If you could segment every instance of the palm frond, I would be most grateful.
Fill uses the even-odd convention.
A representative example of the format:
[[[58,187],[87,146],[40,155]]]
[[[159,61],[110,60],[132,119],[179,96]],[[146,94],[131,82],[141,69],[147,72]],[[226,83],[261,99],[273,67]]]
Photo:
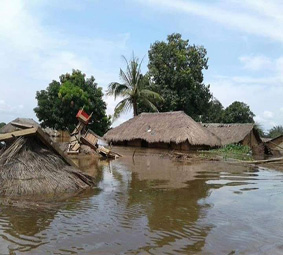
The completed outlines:
[[[109,84],[108,89],[106,93],[106,95],[113,95],[116,100],[117,95],[118,96],[124,96],[126,91],[129,90],[128,86],[124,84],[121,84],[117,82],[113,82]]]
[[[140,62],[137,67],[137,73],[138,75],[137,80],[137,84],[141,83],[140,82],[140,78],[142,77],[141,72],[141,68],[143,61],[145,57],[145,55]],[[137,62],[138,64],[138,60],[137,58]],[[134,59],[134,56],[133,57]]]
[[[159,112],[157,107],[148,99],[144,98],[142,98],[141,101],[150,108],[154,111],[157,112]]]
[[[124,81],[125,83],[129,88],[130,90],[131,86],[131,77],[127,77],[129,76],[121,69],[120,70],[120,79]]]
[[[114,110],[114,112],[113,121],[117,119],[121,114],[121,113],[126,112],[128,112],[131,108],[131,99],[128,97],[124,99],[118,103]]]
[[[126,77],[127,77],[130,82],[130,85],[132,88],[133,84],[133,77],[131,67],[131,65],[128,61],[124,55],[122,55],[122,57],[126,63],[126,72],[124,72]]]
[[[141,97],[143,97],[149,99],[154,99],[159,102],[165,101],[164,100],[164,99],[161,95],[156,92],[146,89],[142,89],[140,92]]]

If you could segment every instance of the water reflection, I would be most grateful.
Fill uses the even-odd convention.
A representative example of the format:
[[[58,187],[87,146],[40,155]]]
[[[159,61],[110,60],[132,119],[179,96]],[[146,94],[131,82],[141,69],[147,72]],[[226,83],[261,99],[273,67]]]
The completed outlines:
[[[77,164],[87,172],[97,178],[99,189],[84,193],[60,202],[54,202],[50,207],[39,210],[33,209],[22,210],[1,206],[0,217],[0,254],[82,254],[259,254],[282,254],[280,243],[283,237],[280,230],[283,226],[282,209],[283,177],[282,173],[274,170],[236,165],[217,162],[206,162],[200,161],[196,163],[173,161],[165,155],[164,151],[136,149],[135,156],[130,148],[114,148],[124,157],[115,161],[99,161],[93,157],[83,157],[76,160]]]

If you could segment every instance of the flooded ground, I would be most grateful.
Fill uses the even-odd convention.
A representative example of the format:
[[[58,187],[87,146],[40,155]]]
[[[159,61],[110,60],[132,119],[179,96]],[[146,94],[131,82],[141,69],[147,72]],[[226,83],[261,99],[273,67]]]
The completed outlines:
[[[96,178],[99,189],[88,191],[62,202],[55,202],[47,208],[18,209],[5,206],[0,206],[0,254],[283,254],[283,172],[270,168],[250,167],[211,161],[201,161],[196,163],[173,161],[165,155],[164,151],[144,149],[137,149],[133,155],[133,149],[119,148],[118,152],[125,156],[121,159],[109,162],[96,160],[97,158],[83,157],[76,161],[84,170]]]

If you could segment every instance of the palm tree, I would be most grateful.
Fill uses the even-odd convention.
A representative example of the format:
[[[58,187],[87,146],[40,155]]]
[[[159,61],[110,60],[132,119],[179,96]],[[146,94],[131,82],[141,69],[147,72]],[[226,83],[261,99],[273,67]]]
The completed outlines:
[[[106,95],[114,95],[114,98],[121,96],[123,99],[119,102],[115,108],[114,113],[114,119],[119,117],[122,112],[126,112],[133,108],[133,115],[136,116],[138,115],[138,103],[142,103],[147,106],[154,111],[158,111],[158,110],[154,102],[163,101],[163,98],[157,93],[146,88],[146,84],[150,82],[149,78],[141,74],[141,68],[142,60],[140,63],[138,58],[133,55],[132,59],[129,61],[123,56],[122,56],[126,63],[126,71],[120,70],[120,78],[123,83],[113,82],[109,84],[108,89]]]

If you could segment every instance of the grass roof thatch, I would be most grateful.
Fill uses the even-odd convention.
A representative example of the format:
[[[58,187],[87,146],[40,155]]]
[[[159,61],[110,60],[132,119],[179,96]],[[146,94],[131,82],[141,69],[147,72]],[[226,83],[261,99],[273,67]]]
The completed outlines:
[[[272,141],[272,138],[261,137],[261,139],[264,143],[268,143],[268,142]]]
[[[0,130],[0,134],[12,132],[23,129],[19,127],[13,125],[13,123],[17,123],[34,127],[38,127],[40,126],[37,122],[30,118],[16,118],[16,119],[2,127]]]
[[[232,124],[212,123],[203,123],[203,126],[212,133],[219,137],[221,140],[222,145],[235,144],[239,143],[244,140],[244,138],[254,130],[254,124],[252,123],[238,124]],[[259,136],[258,137],[260,140]]]
[[[192,145],[206,145],[212,147],[216,147],[221,145],[220,139],[208,131],[200,124],[196,122],[182,111],[176,112],[152,113],[143,113],[125,122],[119,126],[108,131],[103,137],[109,142],[114,142],[129,141],[137,139],[142,139],[150,143],[154,143],[159,142],[168,143],[172,142],[177,144],[188,141]]]
[[[36,136],[29,136],[27,137],[18,137],[0,156],[0,195],[10,197],[38,195],[53,195],[62,193],[75,192],[88,187],[94,186],[93,178],[83,173],[76,168],[67,164],[59,154],[57,154],[49,148]]]

